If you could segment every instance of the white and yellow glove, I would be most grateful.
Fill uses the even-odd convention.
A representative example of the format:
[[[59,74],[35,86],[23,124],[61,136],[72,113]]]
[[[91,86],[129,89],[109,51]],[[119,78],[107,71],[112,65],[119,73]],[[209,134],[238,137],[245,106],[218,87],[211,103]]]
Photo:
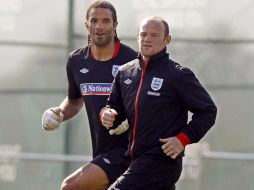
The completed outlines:
[[[119,135],[127,131],[129,127],[128,121],[126,120],[122,122],[118,127],[114,129],[110,129],[109,132],[110,135]]]
[[[57,129],[62,121],[63,121],[64,116],[62,112],[61,113],[61,108],[59,107],[52,107],[54,108],[50,108],[46,110],[43,114],[42,119],[42,128],[46,130],[51,131]]]

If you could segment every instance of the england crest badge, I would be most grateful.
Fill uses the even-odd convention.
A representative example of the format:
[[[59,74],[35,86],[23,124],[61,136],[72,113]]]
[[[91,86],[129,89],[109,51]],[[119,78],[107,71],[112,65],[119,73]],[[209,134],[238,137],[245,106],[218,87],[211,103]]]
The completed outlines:
[[[116,77],[116,75],[119,69],[120,65],[113,65],[112,69],[112,73],[113,77]]]
[[[154,77],[153,78],[151,85],[152,90],[157,91],[162,87],[163,79],[158,78]]]

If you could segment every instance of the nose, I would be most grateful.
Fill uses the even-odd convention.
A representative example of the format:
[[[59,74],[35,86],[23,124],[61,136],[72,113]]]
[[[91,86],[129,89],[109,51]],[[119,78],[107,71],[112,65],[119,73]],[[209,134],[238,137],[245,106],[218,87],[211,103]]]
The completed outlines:
[[[144,37],[144,41],[146,42],[150,42],[151,40],[151,39],[150,35],[148,35]]]
[[[97,22],[95,27],[96,29],[100,29],[104,27],[103,26],[101,22]]]

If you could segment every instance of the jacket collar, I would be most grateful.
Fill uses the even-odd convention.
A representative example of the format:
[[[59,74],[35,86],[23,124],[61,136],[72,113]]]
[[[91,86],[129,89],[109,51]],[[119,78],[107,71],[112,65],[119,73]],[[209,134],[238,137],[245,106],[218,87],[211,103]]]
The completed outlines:
[[[157,61],[161,59],[162,58],[167,57],[168,59],[169,55],[167,52],[167,48],[166,47],[161,50],[161,51],[154,55],[150,57],[148,64],[149,62],[149,64]],[[138,57],[141,67],[142,66],[144,62],[142,56],[141,52],[139,52]]]

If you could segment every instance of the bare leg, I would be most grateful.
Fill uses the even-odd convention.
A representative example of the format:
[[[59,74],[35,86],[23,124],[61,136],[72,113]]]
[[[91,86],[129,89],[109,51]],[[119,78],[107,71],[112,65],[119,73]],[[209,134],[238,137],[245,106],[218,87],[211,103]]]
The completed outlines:
[[[69,176],[63,181],[61,186],[61,190],[104,190],[108,188],[109,186],[109,181],[107,176],[105,172],[98,166],[94,164],[90,163],[89,163],[84,166],[80,168],[73,173]]]

